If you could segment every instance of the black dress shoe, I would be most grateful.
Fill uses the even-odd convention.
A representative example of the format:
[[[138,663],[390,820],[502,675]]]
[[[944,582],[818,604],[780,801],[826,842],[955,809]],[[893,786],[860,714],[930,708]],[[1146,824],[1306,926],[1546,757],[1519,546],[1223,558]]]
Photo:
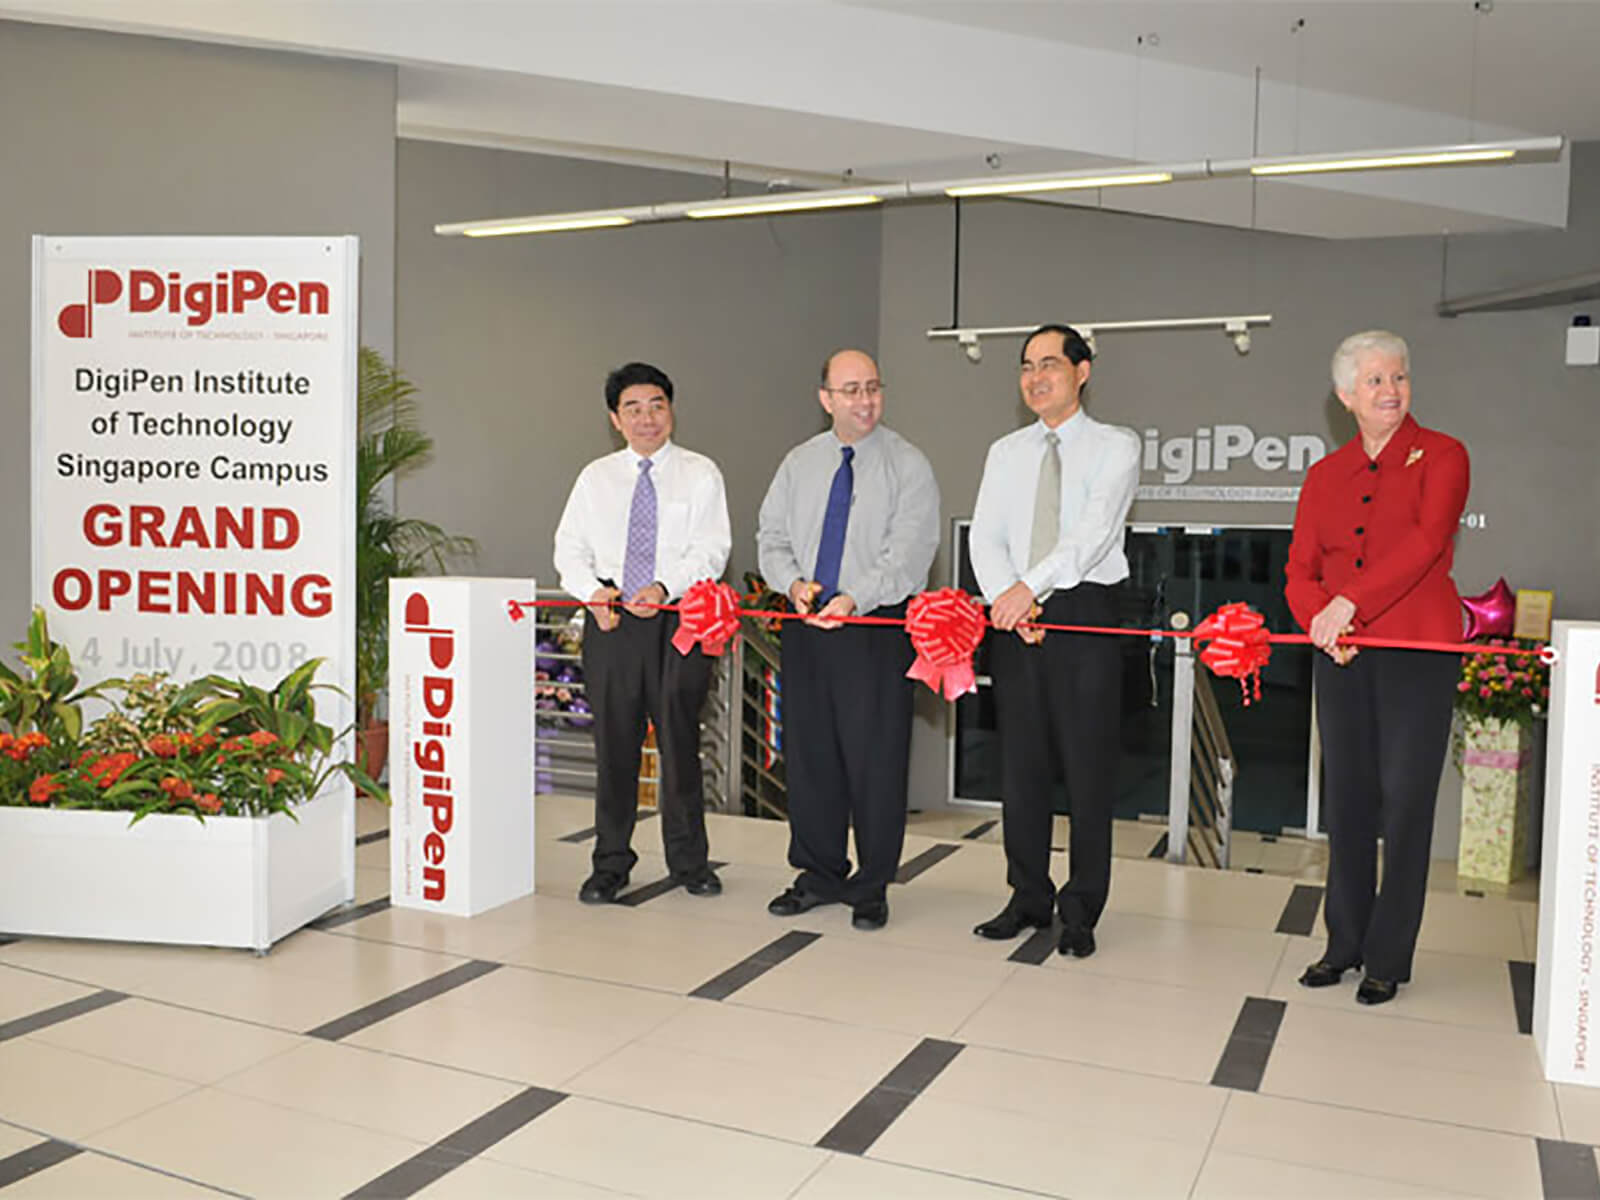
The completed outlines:
[[[768,903],[768,912],[774,915],[784,917],[795,916],[832,901],[795,886],[791,886]]]
[[[1051,914],[1029,915],[1009,905],[993,918],[974,927],[973,932],[978,936],[994,940],[1009,940],[1016,937],[1026,928],[1048,928],[1052,922]]]
[[[1368,976],[1363,979],[1356,992],[1356,998],[1359,1003],[1370,1006],[1385,1003],[1396,998],[1399,982],[1378,979]]]
[[[853,927],[860,930],[874,930],[883,928],[888,918],[888,905],[884,898],[857,902],[853,907],[851,922]]]
[[[582,885],[579,892],[580,901],[591,904],[610,903],[614,902],[618,894],[628,881],[628,875],[609,871],[595,871]]]
[[[1339,983],[1345,971],[1359,967],[1359,963],[1346,967],[1337,966],[1324,960],[1320,960],[1306,967],[1298,981],[1301,986],[1309,988],[1319,988],[1331,986]]]
[[[688,893],[695,896],[711,896],[720,895],[723,889],[719,878],[711,867],[704,867],[686,877],[682,884]]]
[[[1068,926],[1063,928],[1057,947],[1058,954],[1086,958],[1095,953],[1096,945],[1092,929],[1082,926]]]

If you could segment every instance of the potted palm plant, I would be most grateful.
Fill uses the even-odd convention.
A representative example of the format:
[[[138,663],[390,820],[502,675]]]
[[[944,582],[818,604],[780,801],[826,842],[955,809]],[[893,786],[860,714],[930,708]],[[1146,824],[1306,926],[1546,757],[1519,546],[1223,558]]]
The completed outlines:
[[[381,771],[388,744],[387,723],[376,721],[378,698],[388,675],[388,580],[445,571],[450,560],[473,554],[477,548],[472,538],[449,534],[433,522],[395,514],[393,498],[393,481],[423,465],[432,455],[433,439],[418,425],[414,385],[373,349],[361,347],[358,368],[358,436],[356,482],[356,713],[362,767],[375,779]]]

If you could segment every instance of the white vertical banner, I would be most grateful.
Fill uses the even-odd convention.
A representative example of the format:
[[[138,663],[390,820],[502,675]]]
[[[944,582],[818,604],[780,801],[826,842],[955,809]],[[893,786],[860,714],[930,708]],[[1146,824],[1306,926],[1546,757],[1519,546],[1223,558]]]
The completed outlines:
[[[316,680],[343,689],[318,695],[319,717],[339,731],[348,724],[354,671],[353,614],[358,245],[355,237],[38,237],[33,240],[32,593],[87,681],[160,671],[179,683],[211,673],[269,686],[309,658],[325,658]]]
[[[1552,671],[1534,1003],[1533,1032],[1548,1080],[1600,1086],[1600,889],[1600,622],[1556,621],[1551,642],[1560,657]]]

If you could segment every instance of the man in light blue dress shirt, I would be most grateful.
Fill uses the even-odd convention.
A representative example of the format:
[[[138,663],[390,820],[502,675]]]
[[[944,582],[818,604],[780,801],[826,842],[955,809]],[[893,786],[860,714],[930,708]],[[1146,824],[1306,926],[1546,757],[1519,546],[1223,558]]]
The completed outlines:
[[[1028,927],[1048,928],[1056,907],[1062,920],[1059,953],[1086,957],[1095,951],[1094,928],[1108,896],[1111,864],[1111,826],[1120,735],[1121,667],[1119,639],[1108,635],[1049,633],[1033,628],[1030,622],[1105,627],[1117,624],[1116,588],[1129,574],[1123,547],[1125,521],[1137,486],[1141,445],[1134,431],[1096,421],[1083,410],[1080,398],[1091,373],[1092,351],[1082,336],[1067,325],[1045,325],[1024,343],[1020,367],[1021,398],[1039,420],[996,441],[989,450],[968,536],[972,567],[990,610],[991,666],[1001,747],[1004,839],[1012,897],[1002,912],[975,928],[979,936],[1009,940]],[[1069,879],[1057,893],[1051,879],[1052,790],[1058,770],[1064,776],[1070,811]]]
[[[782,461],[761,507],[757,536],[762,575],[807,621],[785,621],[782,636],[783,705],[791,864],[799,873],[793,885],[768,904],[773,915],[794,916],[822,903],[843,902],[852,906],[852,924],[863,931],[881,928],[888,918],[887,887],[897,870],[905,829],[913,683],[904,676],[914,656],[904,629],[841,624],[838,618],[854,615],[904,617],[906,600],[923,589],[939,540],[941,500],[927,457],[881,423],[884,389],[874,359],[859,350],[840,350],[823,364],[818,397],[833,427],[794,448]],[[847,837],[853,823],[858,861],[854,874],[847,856]]]

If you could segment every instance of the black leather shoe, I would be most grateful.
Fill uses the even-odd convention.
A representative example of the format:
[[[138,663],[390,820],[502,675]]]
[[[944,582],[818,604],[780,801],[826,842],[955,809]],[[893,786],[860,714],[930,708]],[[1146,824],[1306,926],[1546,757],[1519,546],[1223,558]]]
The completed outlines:
[[[1359,1003],[1366,1005],[1376,1005],[1385,1003],[1395,998],[1399,986],[1398,982],[1378,979],[1368,976],[1363,979],[1356,992],[1356,998]]]
[[[688,893],[695,896],[711,896],[720,895],[723,889],[719,878],[711,867],[704,867],[686,877],[682,884]]]
[[[994,940],[1011,940],[1028,928],[1048,928],[1052,922],[1051,914],[1029,915],[1009,905],[993,918],[974,927],[973,933],[981,937]]]
[[[768,912],[774,915],[784,917],[795,916],[832,901],[795,886],[791,886],[768,903]]]
[[[1095,953],[1096,944],[1092,929],[1082,926],[1068,926],[1063,928],[1058,944],[1057,950],[1059,954],[1087,958]]]
[[[888,904],[883,898],[856,903],[853,907],[851,922],[853,927],[860,930],[875,930],[883,928],[888,918]]]
[[[579,892],[580,901],[591,904],[612,903],[628,881],[628,875],[609,871],[595,871],[582,885]]]
[[[1350,967],[1337,966],[1324,960],[1320,960],[1306,967],[1298,981],[1301,986],[1309,988],[1321,988],[1338,984],[1346,970],[1357,968],[1360,964],[1354,964]]]

